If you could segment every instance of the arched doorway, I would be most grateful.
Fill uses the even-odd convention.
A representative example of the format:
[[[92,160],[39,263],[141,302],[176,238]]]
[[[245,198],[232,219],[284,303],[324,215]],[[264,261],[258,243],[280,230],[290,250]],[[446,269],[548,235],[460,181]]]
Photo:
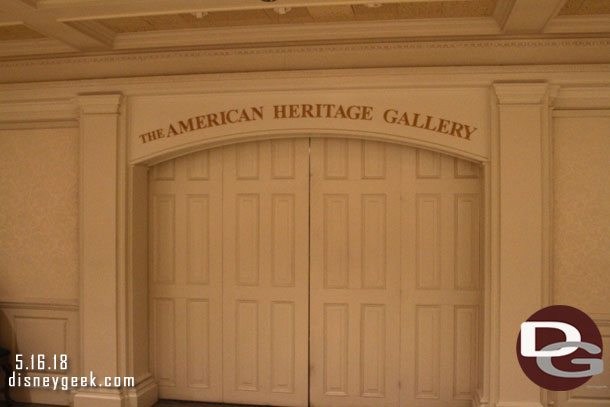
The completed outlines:
[[[478,167],[472,163],[435,152],[381,142],[334,138],[295,138],[249,142],[201,151],[156,165],[149,175],[150,277],[151,340],[154,370],[161,398],[273,405],[449,405],[468,406],[477,382],[482,275],[480,266],[481,190]]]

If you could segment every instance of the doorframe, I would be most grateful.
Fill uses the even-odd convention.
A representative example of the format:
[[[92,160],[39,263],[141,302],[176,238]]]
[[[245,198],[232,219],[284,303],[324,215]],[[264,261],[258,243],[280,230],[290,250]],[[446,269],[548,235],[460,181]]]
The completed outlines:
[[[490,116],[482,119],[491,121],[491,153],[488,159],[479,161],[484,170],[484,290],[480,377],[473,404],[477,406],[520,407],[541,407],[545,397],[521,372],[514,356],[514,347],[519,324],[533,312],[551,301],[550,252],[551,245],[550,136],[551,87],[545,82],[496,83],[489,86]],[[120,94],[82,95],[78,99],[81,136],[80,219],[81,317],[81,342],[82,370],[104,375],[134,375],[137,383],[134,389],[79,390],[74,397],[74,406],[124,406],[126,401],[132,406],[150,406],[156,399],[156,384],[152,376],[150,362],[143,354],[148,354],[148,301],[143,301],[148,291],[147,274],[147,215],[146,171],[153,158],[137,165],[128,164],[128,110]],[[380,134],[367,139],[396,142],[396,137]],[[405,145],[435,150],[429,145],[412,140]],[[465,157],[447,147],[441,153]],[[203,138],[196,149],[212,147]],[[511,299],[525,294],[520,304],[513,304]],[[330,138],[335,134],[318,131],[316,135]],[[304,134],[287,132],[283,137],[298,137]],[[111,175],[100,176],[100,168],[106,169]],[[95,202],[113,202],[117,204],[101,206]],[[237,141],[232,135],[227,135],[227,142]],[[254,139],[269,138],[259,134]]]

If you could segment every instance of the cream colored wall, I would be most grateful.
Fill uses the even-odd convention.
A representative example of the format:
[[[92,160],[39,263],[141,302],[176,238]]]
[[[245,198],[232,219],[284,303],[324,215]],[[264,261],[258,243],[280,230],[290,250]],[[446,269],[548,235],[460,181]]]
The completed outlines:
[[[0,130],[0,345],[7,347],[14,353],[21,353],[27,361],[31,355],[46,354],[49,361],[53,355],[69,354],[69,371],[50,371],[53,376],[72,376],[78,374],[80,367],[78,301],[79,292],[78,271],[78,128],[57,128],[50,129]],[[70,396],[69,392],[21,388],[10,391],[15,400],[53,404],[68,405]],[[29,376],[41,375],[30,371]]]
[[[554,203],[554,249],[553,254],[554,276],[554,302],[577,307],[588,313],[610,314],[610,116],[604,117],[555,117],[553,138],[554,148],[553,173]]]
[[[12,298],[77,299],[78,294],[77,218],[78,214],[78,129],[57,129],[0,130],[0,219],[0,299]]]

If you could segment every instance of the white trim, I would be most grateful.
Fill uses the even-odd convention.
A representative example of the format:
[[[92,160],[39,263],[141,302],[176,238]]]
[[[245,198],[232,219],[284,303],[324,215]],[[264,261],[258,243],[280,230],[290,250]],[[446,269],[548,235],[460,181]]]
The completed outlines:
[[[52,310],[78,311],[79,307],[79,303],[78,299],[64,299],[42,298],[28,298],[6,297],[0,297],[0,308],[29,309]]]
[[[548,84],[541,82],[539,83],[516,84],[514,83],[498,83],[492,84],[500,105],[520,104],[539,104],[543,103],[548,92]]]
[[[41,39],[15,40],[0,41],[0,57],[10,57],[34,55],[47,54],[55,54],[71,52],[75,51],[76,49],[55,39],[49,38],[39,38]]]
[[[212,49],[148,49],[135,52],[87,53],[35,58],[25,58],[0,62],[0,81],[11,82],[62,80],[77,80],[94,76],[100,78],[149,76],[156,75],[198,74],[205,72],[291,71],[348,67],[366,69],[393,66],[445,66],[457,71],[459,66],[478,65],[481,71],[487,65],[487,72],[494,72],[494,64],[521,65],[515,72],[530,72],[540,69],[541,64],[589,63],[606,64],[610,61],[610,38],[505,39],[489,38],[481,40],[459,39],[451,40],[391,41],[379,40],[373,43],[309,45],[268,44],[264,46],[244,45],[239,47]],[[528,64],[539,64],[532,67],[524,67]],[[524,80],[509,78],[501,78],[505,80]],[[449,76],[442,81],[452,81]],[[605,78],[597,81],[604,84]],[[569,83],[574,79],[566,78]]]
[[[597,15],[595,16],[559,16],[551,20],[542,32],[550,34],[583,33],[607,33],[610,26],[610,15]]]
[[[135,388],[128,389],[127,396],[130,407],[149,407],[154,405],[158,399],[158,386],[154,378],[150,374],[140,382],[139,378]]]
[[[0,122],[0,130],[19,130],[42,129],[57,129],[78,128],[78,120],[69,120],[47,121],[30,121],[20,120],[13,122]]]
[[[553,110],[553,117],[610,117],[610,109],[567,109],[563,110]]]
[[[121,94],[106,94],[104,95],[79,95],[76,99],[76,104],[80,107],[82,114],[118,114],[121,97]]]
[[[55,121],[76,120],[78,116],[75,104],[68,100],[62,99],[46,99],[41,100],[38,98],[34,100],[24,101],[0,102],[0,123],[5,122],[46,121]]]
[[[363,40],[395,38],[449,36],[484,35],[500,34],[500,28],[493,18],[486,17],[458,18],[407,20],[392,20],[324,23],[311,23],[296,25],[267,25],[209,28],[185,30],[169,30],[118,34],[115,40],[115,49],[132,49],[187,46],[197,45],[218,46],[232,44],[254,44],[259,45],[284,41],[303,41],[326,40]]]
[[[610,64],[584,65],[495,66],[484,67],[479,66],[454,67],[337,69],[267,72],[153,76],[144,76],[125,78],[85,79],[80,80],[13,83],[0,84],[0,103],[9,103],[37,101],[43,91],[48,97],[70,99],[81,93],[106,93],[120,91],[127,96],[185,94],[201,93],[207,94],[288,90],[292,91],[326,89],[331,90],[405,89],[409,88],[486,87],[499,80],[524,82],[545,80],[556,85],[562,85],[556,104],[570,96],[568,92],[594,97],[599,91],[600,83],[607,83],[610,72]]]

